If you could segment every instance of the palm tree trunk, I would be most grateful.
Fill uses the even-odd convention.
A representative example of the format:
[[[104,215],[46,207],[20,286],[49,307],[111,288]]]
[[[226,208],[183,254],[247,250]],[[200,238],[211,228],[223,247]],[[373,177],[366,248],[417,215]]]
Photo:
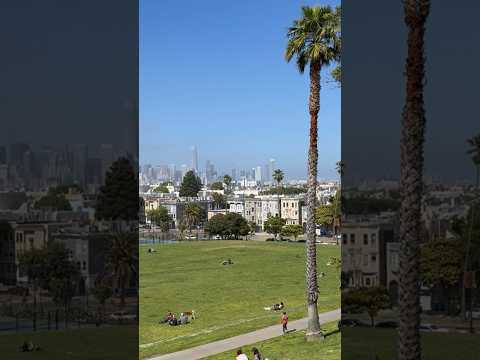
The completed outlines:
[[[400,255],[399,288],[399,325],[398,360],[421,360],[421,351],[419,327],[420,323],[419,280],[419,245],[421,238],[421,203],[423,180],[423,151],[425,123],[425,115],[423,98],[424,74],[424,43],[425,23],[429,10],[429,0],[407,0],[404,2],[405,20],[408,27],[408,52],[406,64],[406,100],[403,113],[401,139],[400,143],[401,151],[401,158],[400,181],[402,196],[402,201],[400,211]]]
[[[310,123],[310,141],[308,155],[308,180],[307,203],[308,208],[307,227],[306,256],[307,307],[308,313],[308,322],[306,334],[307,340],[311,340],[318,339],[322,337],[318,315],[317,303],[318,297],[317,269],[316,262],[316,238],[315,219],[317,175],[318,153],[317,145],[318,135],[318,114],[320,106],[320,74],[321,64],[317,62],[310,63],[310,96],[309,101]]]

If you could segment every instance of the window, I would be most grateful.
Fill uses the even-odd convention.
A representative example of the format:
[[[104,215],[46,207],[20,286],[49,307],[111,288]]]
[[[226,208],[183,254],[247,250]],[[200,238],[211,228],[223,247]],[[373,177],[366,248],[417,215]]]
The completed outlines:
[[[372,262],[376,262],[376,254],[372,254],[371,256],[371,260]]]
[[[372,233],[371,236],[371,245],[375,245],[376,243],[376,233]]]
[[[343,244],[347,244],[347,234],[343,234],[342,236],[343,242]]]
[[[353,233],[351,234],[350,235],[350,242],[351,244],[355,244],[355,234]]]
[[[368,245],[368,234],[364,234],[363,237],[363,241],[364,245]]]
[[[366,266],[368,266],[368,255],[364,255],[363,261],[363,265]]]
[[[370,286],[371,282],[370,283],[370,278],[368,277],[366,278],[365,279],[365,284],[366,286]]]

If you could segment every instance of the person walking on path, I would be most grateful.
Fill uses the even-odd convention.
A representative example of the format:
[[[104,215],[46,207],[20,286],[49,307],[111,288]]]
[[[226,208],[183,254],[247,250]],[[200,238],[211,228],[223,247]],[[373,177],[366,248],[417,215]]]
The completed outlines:
[[[283,312],[282,316],[281,317],[281,321],[283,334],[286,334],[288,331],[287,327],[288,321],[288,316],[286,312]]]
[[[236,360],[248,360],[248,358],[243,352],[240,348],[237,352]]]

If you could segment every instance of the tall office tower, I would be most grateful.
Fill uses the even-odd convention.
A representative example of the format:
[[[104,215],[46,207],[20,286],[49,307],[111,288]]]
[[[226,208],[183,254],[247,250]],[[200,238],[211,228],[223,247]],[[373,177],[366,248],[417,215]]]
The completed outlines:
[[[169,179],[170,181],[174,181],[175,180],[176,166],[175,164],[170,164],[169,167],[169,173],[170,177]]]
[[[271,158],[269,161],[269,172],[268,176],[269,180],[271,180],[275,169],[275,159]]]
[[[262,168],[261,166],[257,166],[254,170],[255,176],[255,180],[256,182],[260,182],[261,183],[263,179],[262,178]]]
[[[210,183],[211,179],[211,171],[210,173],[211,165],[210,160],[207,160],[205,166],[205,179],[207,184]]]
[[[233,181],[236,181],[237,179],[237,169],[232,169],[231,172],[231,176]]]
[[[8,163],[10,167],[13,167],[13,171],[18,175],[16,176],[23,178],[24,176],[24,154],[31,148],[26,144],[19,143],[15,144],[12,144],[9,146]]]
[[[196,172],[194,173],[198,173],[198,154],[196,146],[193,146],[192,149],[192,170],[193,170]]]

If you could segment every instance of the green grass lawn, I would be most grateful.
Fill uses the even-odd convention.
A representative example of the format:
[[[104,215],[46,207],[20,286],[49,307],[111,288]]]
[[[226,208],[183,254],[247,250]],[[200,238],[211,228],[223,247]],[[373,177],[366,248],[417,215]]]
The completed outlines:
[[[140,354],[142,358],[154,355],[172,352],[241,334],[278,323],[280,314],[266,311],[262,308],[278,301],[284,301],[291,320],[306,316],[305,304],[305,244],[279,243],[244,241],[201,241],[155,245],[156,253],[146,253],[149,246],[140,248]],[[339,307],[339,270],[326,265],[331,256],[339,256],[339,248],[331,245],[318,246],[318,271],[327,273],[320,281],[319,312],[331,310]],[[192,323],[186,326],[173,327],[157,324],[168,310],[177,313],[194,308],[198,318]],[[222,267],[221,262],[229,258],[233,259],[234,265]]]
[[[259,350],[263,357],[273,360],[309,360],[313,359],[332,360],[340,360],[341,354],[341,336],[337,329],[337,323],[332,323],[322,327],[325,331],[327,335],[323,341],[313,342],[306,342],[305,337],[305,330],[289,334],[241,348],[250,360],[253,356],[251,350],[254,346]],[[205,360],[230,360],[235,358],[236,349],[228,352],[205,358]]]
[[[373,360],[377,354],[379,360],[390,359],[396,359],[397,332],[393,329],[383,329],[363,327],[359,328],[347,328],[342,331],[342,342],[343,360]],[[476,360],[480,359],[480,335],[446,333],[422,332],[422,360]]]
[[[6,334],[0,335],[0,358],[7,360],[28,359],[43,360],[60,359],[64,360],[73,359],[106,360],[110,359],[115,360],[132,360],[138,352],[138,328],[135,326],[121,326],[109,327],[105,326],[98,328],[88,328],[63,331],[54,331],[26,332]],[[36,345],[40,346],[41,350],[37,352],[28,353],[24,353],[19,350],[24,341],[31,341]]]

